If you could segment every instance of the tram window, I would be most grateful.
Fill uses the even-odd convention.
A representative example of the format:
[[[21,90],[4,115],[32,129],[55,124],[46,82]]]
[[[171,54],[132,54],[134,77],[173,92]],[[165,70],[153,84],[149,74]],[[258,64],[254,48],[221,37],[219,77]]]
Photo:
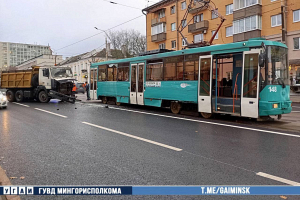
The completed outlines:
[[[121,81],[129,81],[129,63],[122,63],[118,65],[118,79],[116,80]]]
[[[153,61],[148,61],[147,67],[147,71],[146,80],[149,81],[159,81],[163,80],[163,64],[162,60],[157,60]]]
[[[106,65],[101,65],[103,66],[98,66],[98,81],[106,81]]]
[[[177,63],[177,76],[176,80],[183,80],[183,62],[179,62],[181,63]]]
[[[185,62],[184,73],[184,80],[195,80],[195,67],[194,63],[195,65],[194,61],[187,61],[189,62]]]
[[[177,66],[182,67],[183,56],[177,56],[175,57],[168,57],[164,59],[164,79],[165,81],[172,80],[178,80],[177,77]],[[180,76],[182,77],[182,75]],[[182,80],[182,78],[180,79]]]
[[[245,55],[244,66],[244,71],[243,96],[249,98],[256,98],[257,94],[257,81],[258,63],[258,54],[254,53],[256,54],[247,54]]]
[[[117,79],[117,68],[116,64],[110,64],[112,65],[108,65],[108,70],[107,68],[108,76],[107,74],[108,78],[108,81],[116,81]]]

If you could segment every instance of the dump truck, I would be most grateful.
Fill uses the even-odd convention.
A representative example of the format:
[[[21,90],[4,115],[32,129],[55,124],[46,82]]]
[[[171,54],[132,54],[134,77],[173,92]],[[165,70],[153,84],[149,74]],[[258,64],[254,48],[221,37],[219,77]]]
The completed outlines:
[[[73,85],[75,80],[73,76],[71,68],[67,67],[48,66],[46,67],[33,66],[30,70],[3,71],[1,75],[1,88],[7,89],[6,93],[7,99],[10,103],[15,101],[20,102],[27,100],[36,100],[43,103],[46,103],[50,101],[50,99],[60,99],[58,100],[74,103],[76,98],[72,91]]]

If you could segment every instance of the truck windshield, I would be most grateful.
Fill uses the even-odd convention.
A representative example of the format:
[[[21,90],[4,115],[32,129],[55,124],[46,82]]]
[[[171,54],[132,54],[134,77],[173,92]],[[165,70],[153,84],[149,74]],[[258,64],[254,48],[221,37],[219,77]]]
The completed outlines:
[[[71,68],[52,68],[50,69],[52,77],[55,78],[66,78],[73,77],[73,76]]]
[[[268,76],[267,83],[269,85],[289,85],[287,59],[287,48],[276,46],[268,46],[267,49],[267,63],[268,61],[267,70],[267,78]]]

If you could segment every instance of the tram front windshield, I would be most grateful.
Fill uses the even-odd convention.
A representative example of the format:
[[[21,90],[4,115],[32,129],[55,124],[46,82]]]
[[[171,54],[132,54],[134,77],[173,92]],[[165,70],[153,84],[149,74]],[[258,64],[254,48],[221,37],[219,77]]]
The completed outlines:
[[[288,49],[283,47],[275,46],[268,46],[267,49],[267,64],[268,62],[266,76],[268,77],[266,85],[289,85],[288,72],[287,57]]]

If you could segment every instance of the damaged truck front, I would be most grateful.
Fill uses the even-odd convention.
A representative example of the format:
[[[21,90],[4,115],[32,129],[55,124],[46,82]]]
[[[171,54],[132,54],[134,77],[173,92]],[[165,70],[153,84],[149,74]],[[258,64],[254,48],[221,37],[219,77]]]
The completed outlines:
[[[11,71],[3,72],[1,76],[1,87],[7,89],[7,99],[11,102],[18,101],[16,102],[21,102],[27,99],[34,99],[44,103],[48,102],[52,99],[60,99],[58,100],[74,103],[76,99],[72,91],[74,81],[72,72],[70,67],[58,67],[54,66],[48,67],[41,67],[35,66],[28,70],[23,70]]]

